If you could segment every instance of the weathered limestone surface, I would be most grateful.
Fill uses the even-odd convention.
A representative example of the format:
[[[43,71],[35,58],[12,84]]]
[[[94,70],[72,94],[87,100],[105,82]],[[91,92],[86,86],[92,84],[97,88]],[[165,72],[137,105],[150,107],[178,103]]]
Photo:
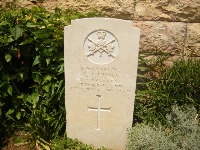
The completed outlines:
[[[70,7],[72,7],[79,10],[84,11],[82,12],[87,11],[92,9],[96,9],[96,10],[101,12],[104,16],[111,17],[127,19],[131,19],[133,18],[134,2],[133,0],[108,0],[110,1],[102,0],[82,0],[81,2],[77,0],[71,0],[66,2],[70,9]]]
[[[71,8],[75,9],[81,12],[86,12],[95,9],[100,12],[101,12],[104,17],[110,17],[123,19],[134,20],[134,25],[140,28],[142,34],[140,47],[141,51],[145,51],[154,52],[154,50],[158,50],[164,52],[168,52],[173,54],[179,56],[183,54],[188,57],[193,50],[194,54],[190,56],[199,57],[200,55],[199,37],[200,23],[200,0],[135,0],[73,0],[0,0],[0,6],[10,5],[14,2],[18,6],[27,7],[29,8],[35,5],[40,5],[44,7],[49,10],[54,10],[57,6],[63,10]]]
[[[41,5],[50,10],[52,10],[58,7],[65,9],[70,8],[74,8],[80,11],[84,12],[93,9],[100,11],[105,16],[118,18],[125,19],[132,19],[140,21],[144,20],[153,21],[174,21],[200,23],[200,1],[198,0],[142,0],[80,0],[32,0],[32,2],[29,0],[1,0],[0,4],[13,2],[18,5],[26,7],[30,7],[34,5]]]
[[[64,42],[65,46],[64,54],[65,76],[65,99],[67,119],[66,129],[68,138],[77,138],[85,143],[94,145],[95,148],[99,148],[103,146],[110,149],[117,150],[124,150],[126,142],[126,132],[132,125],[134,102],[136,83],[138,58],[139,44],[140,30],[136,28],[132,27],[132,22],[118,19],[108,18],[87,18],[74,20],[70,26],[65,27],[65,38]]]
[[[192,24],[188,24],[187,29],[187,35],[185,47],[185,51],[184,51],[186,56],[200,57],[200,23],[190,23]]]
[[[135,7],[134,21],[135,20],[151,20],[158,21],[156,20],[163,21],[173,21],[178,22],[176,21],[187,22],[200,22],[200,1],[198,0],[152,0],[136,0]]]
[[[172,55],[182,55],[182,51],[184,47],[184,39],[186,35],[186,23],[166,22],[157,21],[159,22],[151,21],[134,21],[133,25],[141,29],[140,49],[140,51],[150,52],[155,53],[155,52],[160,53],[169,53]]]
[[[102,13],[104,17],[105,16],[110,17],[127,19],[131,20],[133,18],[134,6],[134,0],[80,0],[82,1],[78,0],[32,0],[32,2],[29,0],[16,0],[15,4],[19,4],[20,6],[27,7],[31,7],[35,5],[40,5],[44,7],[49,10],[52,10],[58,7],[62,9],[67,9],[71,8],[76,9],[79,11],[84,12],[90,11],[93,9],[94,9]],[[11,2],[15,0],[9,0]],[[4,4],[6,2],[5,0]]]

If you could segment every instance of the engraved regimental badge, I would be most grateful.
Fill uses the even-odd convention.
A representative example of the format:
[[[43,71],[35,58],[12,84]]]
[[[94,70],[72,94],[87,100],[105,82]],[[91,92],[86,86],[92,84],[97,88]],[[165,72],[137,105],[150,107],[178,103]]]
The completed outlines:
[[[96,64],[105,64],[109,63],[115,59],[118,53],[118,42],[116,38],[113,34],[108,31],[102,30],[97,30],[95,31],[94,31],[87,36],[84,43],[84,51],[87,58],[91,61]]]

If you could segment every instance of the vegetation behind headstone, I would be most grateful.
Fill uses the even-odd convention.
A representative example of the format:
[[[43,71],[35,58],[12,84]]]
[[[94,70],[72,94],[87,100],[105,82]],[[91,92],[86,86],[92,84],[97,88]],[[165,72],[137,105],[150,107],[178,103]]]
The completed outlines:
[[[63,41],[64,35],[64,26],[68,25],[72,19],[95,16],[99,15],[95,12],[91,12],[86,14],[81,14],[73,10],[67,10],[64,12],[56,8],[54,12],[49,12],[41,7],[34,7],[31,9],[26,9],[24,8],[0,9],[0,100],[0,130],[1,140],[13,130],[26,130],[31,136],[32,141],[47,141],[51,140],[61,133],[62,135],[65,131],[64,86],[64,63],[63,59],[64,51],[64,45]]]
[[[173,66],[166,68],[163,63],[165,59],[150,60],[146,60],[141,57],[138,74],[138,82],[136,94],[135,116],[134,118],[136,122],[144,121],[150,123],[160,122],[164,125],[166,125],[166,114],[171,112],[171,105],[186,106],[195,107],[199,113],[200,103],[200,60],[191,59],[187,60],[178,60],[174,62]],[[147,75],[143,74],[147,73]]]

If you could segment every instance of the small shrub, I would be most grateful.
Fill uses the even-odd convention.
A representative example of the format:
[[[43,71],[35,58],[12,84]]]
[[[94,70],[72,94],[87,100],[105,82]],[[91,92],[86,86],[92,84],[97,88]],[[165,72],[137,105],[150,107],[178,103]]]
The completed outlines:
[[[163,85],[162,89],[168,94],[169,94],[169,98],[172,104],[175,103],[180,106],[184,105],[189,106],[194,106],[198,111],[200,107],[200,60],[194,60],[190,59],[188,60],[182,60],[174,62],[174,65],[163,74],[163,76],[160,81]]]
[[[177,148],[187,150],[191,149],[192,150],[199,150],[200,148],[200,127],[197,111],[194,107],[185,107],[181,108],[185,111],[183,111],[178,107],[173,106],[172,108],[172,112],[171,114],[166,116],[167,117],[167,121],[169,125],[169,127],[171,131],[169,135],[170,139],[176,144]]]
[[[93,149],[95,148],[90,145],[84,144],[77,139],[71,140],[73,139],[66,138],[66,136],[61,139],[57,139],[53,141],[52,145],[52,149],[55,150],[64,150],[68,149],[79,150],[95,150]]]
[[[127,134],[128,136],[128,141],[126,146],[127,150],[136,150],[140,149],[145,150],[186,150],[199,150],[200,148],[200,127],[198,123],[197,116],[197,112],[195,108],[188,108],[183,111],[179,108],[177,106],[173,106],[172,109],[172,113],[169,115],[167,115],[167,122],[169,123],[169,127],[167,128],[160,125],[148,125],[143,123],[139,124],[138,124],[134,127],[130,129],[129,128]]]
[[[141,124],[137,124],[136,126],[129,130],[128,131],[128,140],[127,149],[130,150],[146,150],[144,149],[151,150],[166,150],[167,148],[171,149],[175,149],[175,145],[169,138],[164,131],[160,128],[153,127],[149,125]]]
[[[199,113],[200,103],[200,64],[200,60],[195,60],[189,59],[191,60],[181,60],[175,61],[173,66],[169,68],[162,70],[160,75],[155,78],[149,78],[145,76],[141,79],[140,75],[138,78],[140,79],[137,85],[136,95],[135,114],[136,121],[141,120],[151,123],[160,122],[164,125],[166,122],[166,114],[171,112],[171,106],[174,105],[182,106],[183,105],[195,107]],[[148,70],[148,72],[154,72],[154,70]],[[148,66],[144,67],[147,68]],[[162,65],[161,68],[162,69]]]
[[[72,19],[95,16],[100,15],[92,11],[86,14],[82,14],[76,11],[70,9],[63,12],[57,8],[54,12],[50,12],[41,7],[34,7],[31,9],[13,7],[12,9],[5,8],[7,9],[0,8],[0,100],[1,98],[0,107],[0,136],[2,136],[4,131],[7,129],[11,132],[17,128],[24,130],[28,130],[31,136],[31,139],[35,141],[42,139],[40,142],[46,141],[48,142],[60,134],[65,132],[65,116],[64,93],[64,26],[69,25]],[[1,141],[4,137],[0,137]]]
[[[66,136],[65,134],[63,138],[58,138],[52,141],[51,145],[51,149],[54,150],[64,150],[68,149],[66,150],[70,149],[73,150],[71,149],[75,150],[108,150],[108,149],[104,147],[96,149],[93,147],[95,146],[85,144],[80,141],[77,139],[71,139],[66,137]]]

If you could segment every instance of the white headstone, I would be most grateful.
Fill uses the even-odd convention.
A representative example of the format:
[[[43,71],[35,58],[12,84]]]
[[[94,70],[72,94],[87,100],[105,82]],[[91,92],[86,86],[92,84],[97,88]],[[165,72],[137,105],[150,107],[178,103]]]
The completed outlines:
[[[132,22],[118,19],[106,18],[88,18],[86,19],[81,19],[73,20],[71,25],[65,27],[65,37],[64,41],[65,49],[64,53],[65,77],[65,97],[67,118],[67,123],[66,127],[67,131],[67,136],[70,138],[77,138],[84,143],[91,144],[98,148],[102,146],[116,150],[121,150],[125,149],[126,139],[126,129],[132,126],[135,93],[137,70],[140,29],[132,27]]]

